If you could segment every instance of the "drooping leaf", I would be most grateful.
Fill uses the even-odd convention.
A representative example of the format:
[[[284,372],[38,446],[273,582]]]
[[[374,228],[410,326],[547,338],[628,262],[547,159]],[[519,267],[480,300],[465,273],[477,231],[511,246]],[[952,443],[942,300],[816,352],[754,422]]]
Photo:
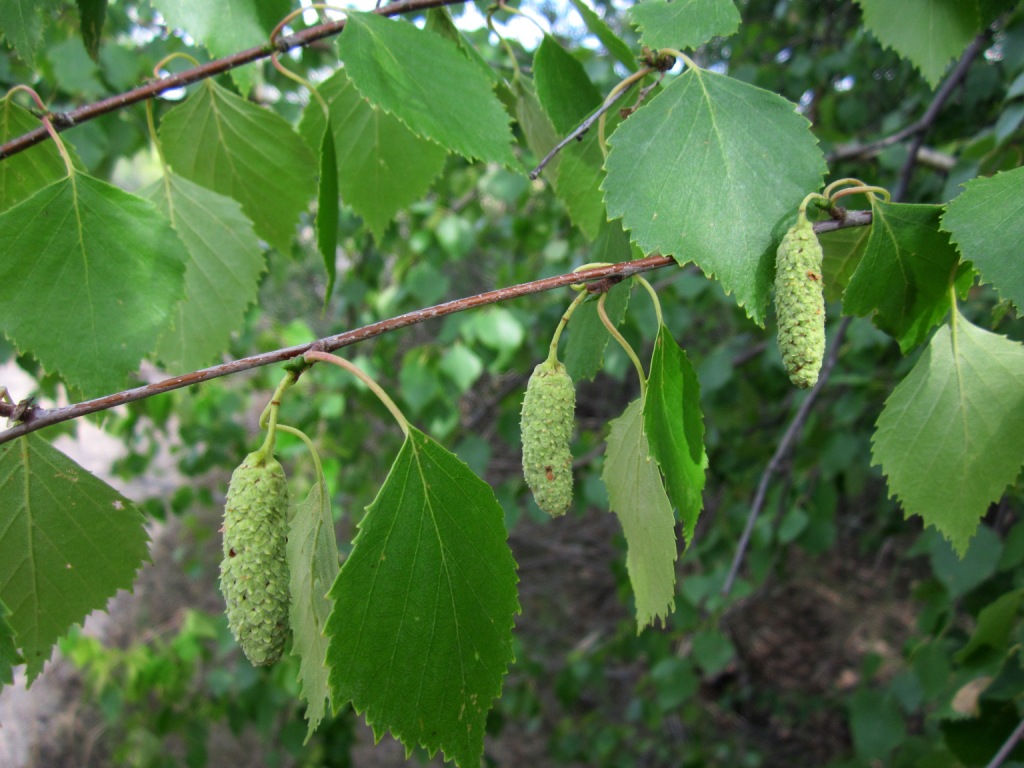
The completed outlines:
[[[30,196],[37,191],[67,175],[66,167],[54,142],[46,141],[3,160],[0,164],[0,212],[5,210]],[[20,107],[9,96],[0,101],[0,144],[39,127],[40,121],[26,110]],[[69,152],[74,151],[68,146]]]
[[[873,221],[864,254],[843,295],[844,311],[863,317],[874,312],[873,322],[896,339],[904,353],[923,342],[932,328],[944,319],[950,308],[950,287],[956,279],[959,258],[947,235],[939,230],[940,206],[890,203],[875,199],[872,204]]]
[[[287,0],[221,0],[215,3],[204,0],[153,0],[153,5],[162,15],[170,27],[183,30],[209,50],[214,57],[224,57],[242,50],[268,43],[270,31],[277,22],[289,13],[292,4]],[[241,93],[248,94],[254,82],[254,71],[252,67],[237,67],[229,71],[231,76]]]
[[[871,234],[871,228],[867,226],[843,228],[818,235],[823,251],[823,260],[822,275],[826,301],[836,301],[840,300],[851,278],[861,261]]]
[[[10,611],[0,599],[0,691],[4,685],[13,683],[13,667],[23,662],[22,656],[18,653],[13,627],[9,624]]]
[[[603,365],[604,354],[610,337],[597,312],[597,298],[580,305],[573,314],[567,329],[568,340],[565,345],[562,360],[573,381],[592,380]],[[617,263],[631,258],[631,245],[619,221],[605,223],[590,253],[590,258],[596,262]],[[632,282],[627,280],[616,285],[608,291],[605,308],[610,320],[618,327],[624,318],[629,301]]]
[[[144,356],[153,351],[168,323],[173,307],[183,294],[184,272],[188,256],[179,238],[153,204],[99,180],[77,172],[49,186],[0,215],[0,303],[4,308],[4,332],[20,350],[33,354],[47,370],[59,372],[72,387],[94,397],[124,387]]]
[[[343,69],[320,85],[319,91],[329,105],[336,157],[338,183],[342,200],[362,216],[378,241],[398,211],[421,198],[443,169],[447,153],[441,146],[414,133],[395,117],[370,103],[359,94]],[[324,114],[318,104],[312,102],[303,117],[299,130],[309,142],[319,142],[324,130]]]
[[[450,40],[401,20],[389,20],[377,14],[350,12],[338,48],[348,74],[358,91],[376,105],[393,114],[415,132],[468,158],[501,163],[512,167],[516,163],[511,151],[512,138],[507,114],[493,92],[491,82]]]
[[[316,482],[303,502],[296,506],[291,518],[287,547],[291,600],[289,619],[293,634],[292,654],[300,658],[299,679],[302,697],[306,702],[307,742],[326,714],[326,702],[329,698],[327,658],[328,640],[324,633],[332,604],[327,594],[336,580],[339,569],[339,558],[328,487],[318,464]]]
[[[602,103],[602,97],[579,61],[567,51],[550,35],[546,35],[534,54],[533,65],[534,80],[538,99],[559,133],[567,134]]]
[[[495,68],[488,64],[474,45],[467,40],[465,36],[454,23],[448,8],[442,6],[427,9],[425,29],[448,39],[455,43],[463,54],[480,69],[483,74],[495,85],[500,85],[504,80]]]
[[[629,10],[630,19],[641,29],[640,42],[653,50],[664,48],[692,49],[704,44],[716,36],[729,36],[735,32],[740,22],[740,16],[732,0],[643,0]]]
[[[307,145],[281,116],[241,98],[211,80],[206,80],[185,102],[169,111],[162,120],[159,131],[167,159],[175,172],[188,179],[239,201],[261,237],[282,252],[288,253],[299,216],[306,208],[314,193],[316,163]]]
[[[42,36],[43,22],[40,15],[58,6],[57,0],[0,0],[0,33],[30,67],[35,65],[35,55]]]
[[[857,0],[864,14],[864,24],[882,44],[910,60],[919,70],[931,87],[937,85],[952,59],[958,56],[980,29],[981,24],[976,0],[904,0],[898,3],[887,0]]]
[[[41,672],[56,640],[95,609],[102,609],[117,590],[130,588],[137,570],[147,556],[148,537],[143,526],[144,518],[132,503],[34,433],[0,445],[0,598],[11,610],[9,621],[27,665],[29,683]]]
[[[1005,653],[1014,627],[1021,604],[1024,599],[1024,589],[1017,589],[1003,594],[980,611],[978,615],[976,627],[969,640],[956,655],[957,662],[962,664],[969,659],[972,654],[984,648],[988,648],[1001,653]]]
[[[264,256],[253,226],[236,201],[171,173],[141,194],[155,203],[172,224],[188,251],[185,275],[185,296],[175,307],[172,321],[161,336],[156,355],[169,370],[182,372],[193,370],[209,365],[227,348],[231,333],[241,328],[245,309],[257,299],[260,276],[264,269]]]
[[[675,563],[677,556],[673,509],[665,490],[657,464],[652,458],[647,438],[644,433],[644,406],[640,399],[629,404],[623,414],[611,422],[602,477],[608,492],[610,507],[620,520],[627,544],[627,569],[635,597],[638,631],[660,618],[665,621],[674,608]]]
[[[942,228],[947,231],[965,259],[970,260],[981,275],[982,280],[992,284],[1001,297],[1014,302],[1019,309],[1024,310],[1024,260],[1021,256],[1020,244],[1024,241],[1024,167],[986,178],[979,178],[967,183],[963,192],[949,204],[942,218]]]
[[[539,162],[560,140],[550,119],[537,98],[533,83],[522,77],[516,77],[512,85],[512,89],[516,100],[515,107],[515,118],[526,140],[527,145],[534,156],[535,161]],[[559,157],[555,156],[542,172],[544,177],[553,183],[557,178]]]
[[[334,139],[334,132],[328,116],[320,145],[320,170],[318,181],[316,228],[317,245],[324,262],[325,269],[328,279],[324,299],[325,307],[331,296],[336,278],[336,268],[339,210],[339,191],[338,168]]]
[[[471,472],[465,464],[421,432],[412,428],[385,482],[360,524],[354,545],[329,596],[336,602],[328,623],[330,680],[335,710],[350,700],[358,712],[363,712],[378,738],[388,730],[411,750],[418,743],[434,754],[439,749],[462,768],[481,764],[485,718],[512,657],[511,636],[514,615],[518,610],[515,564],[508,546],[503,512],[490,487]]]
[[[103,25],[105,20],[107,7],[107,0],[76,0],[80,17],[80,28],[85,48],[92,60],[99,61],[99,49]]]
[[[704,431],[698,379],[694,368],[666,326],[662,325],[655,343],[650,370],[648,389],[643,411],[644,432],[649,442],[651,454],[661,468],[669,498],[678,510],[687,546],[691,543],[698,518],[702,508],[702,492],[704,485],[706,460],[703,441]]]
[[[763,324],[774,271],[775,248],[784,231],[785,219],[792,215],[807,192],[819,188],[824,170],[823,158],[806,119],[795,111],[795,106],[779,96],[731,78],[700,69],[689,69],[629,118],[609,139],[610,151],[606,162],[607,176],[603,185],[609,215],[619,217],[646,254],[657,251],[674,257],[681,265],[693,260],[708,276],[715,276],[755,322]]]
[[[987,508],[1018,475],[1024,455],[1024,346],[974,326],[954,310],[954,324],[940,328],[908,376],[898,385],[886,402],[873,437],[873,463],[881,465],[891,494],[899,499],[907,515],[915,514],[939,530],[962,556]]]
[[[584,0],[569,0],[580,15],[589,31],[604,45],[607,51],[630,71],[635,71],[639,69],[637,57],[627,44],[588,6]]]

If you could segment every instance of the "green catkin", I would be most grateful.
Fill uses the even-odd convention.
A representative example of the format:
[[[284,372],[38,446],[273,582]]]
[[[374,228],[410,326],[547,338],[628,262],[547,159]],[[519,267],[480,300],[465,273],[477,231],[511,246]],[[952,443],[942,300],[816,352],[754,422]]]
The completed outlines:
[[[284,472],[279,462],[269,453],[255,451],[233,472],[228,491],[223,524],[223,560],[221,566],[221,589],[225,599],[229,626],[246,656],[254,666],[270,666],[281,657],[288,633],[289,577],[286,555],[288,524],[288,490]]]
[[[575,401],[575,393],[572,381],[563,364],[553,358],[537,365],[528,383],[521,414],[524,476],[539,507],[553,517],[564,515],[572,501],[572,457],[570,449]]]
[[[775,301],[778,320],[778,344],[786,371],[792,383],[801,388],[811,388],[817,381],[823,360],[825,347],[825,311],[822,274],[822,248],[804,211],[800,211],[797,221],[784,237],[777,252],[775,287]]]

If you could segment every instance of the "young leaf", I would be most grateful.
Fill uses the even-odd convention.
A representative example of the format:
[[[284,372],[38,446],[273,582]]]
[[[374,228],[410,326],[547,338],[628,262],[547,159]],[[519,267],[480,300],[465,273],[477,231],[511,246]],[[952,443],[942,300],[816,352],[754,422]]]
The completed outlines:
[[[23,662],[22,656],[18,652],[13,628],[9,625],[10,610],[0,599],[0,692],[4,685],[13,683],[13,677],[12,673],[13,667]]]
[[[306,742],[326,714],[326,701],[330,696],[327,661],[328,640],[324,632],[332,604],[327,594],[337,577],[339,557],[330,502],[330,494],[322,473],[318,472],[317,480],[304,501],[295,507],[291,520],[287,546],[291,601],[289,618],[293,633],[292,654],[300,658],[299,679],[302,698],[307,702],[306,717],[308,725]]]
[[[704,431],[697,375],[685,353],[677,344],[667,327],[662,325],[655,343],[650,370],[647,395],[643,410],[644,432],[649,442],[652,457],[656,459],[662,471],[669,497],[679,512],[687,546],[691,543],[697,520],[701,511],[706,461],[703,440]]]
[[[610,27],[588,6],[584,0],[569,0],[580,15],[589,31],[604,45],[609,54],[616,59],[632,73],[639,69],[637,57],[626,43],[612,31]]]
[[[305,211],[314,192],[314,159],[308,147],[282,117],[241,98],[211,80],[206,80],[185,102],[169,111],[162,121],[159,131],[167,159],[177,174],[239,201],[247,216],[254,222],[257,233],[280,251],[288,254],[300,213]]]
[[[447,152],[433,141],[419,137],[396,118],[362,98],[343,68],[319,86],[319,91],[329,106],[337,168],[336,177],[342,199],[360,215],[378,240],[398,211],[422,197],[443,169]],[[300,132],[313,147],[320,143],[325,123],[323,112],[316,102],[311,102],[300,124]]]
[[[1024,348],[1016,342],[974,326],[954,309],[953,324],[939,328],[918,362],[885,403],[873,439],[873,463],[880,464],[888,479],[889,492],[900,500],[906,513],[920,515],[926,524],[935,526],[962,556],[989,504],[999,499],[1005,487],[1016,479],[1024,454]]]
[[[34,433],[0,445],[0,598],[11,610],[10,623],[26,663],[29,683],[41,672],[56,640],[93,610],[101,609],[117,590],[131,588],[137,570],[147,556],[147,536],[142,515],[129,501]]]
[[[241,50],[266,44],[272,27],[292,9],[289,0],[222,0],[212,3],[207,0],[153,0],[153,4],[171,27],[183,30],[209,50],[214,57],[224,57]],[[240,93],[247,94],[253,85],[253,69],[249,67],[236,67],[229,72]]]
[[[864,24],[885,47],[891,48],[914,64],[932,87],[937,86],[950,61],[960,54],[979,30],[981,25],[976,0],[904,0],[900,3],[889,0],[857,0],[864,14]]]
[[[653,50],[664,48],[692,49],[704,44],[714,37],[732,35],[739,26],[740,16],[732,0],[648,0],[644,0],[631,8],[629,12],[630,18],[641,30],[640,42]]]
[[[618,515],[627,543],[627,569],[635,596],[638,631],[660,618],[665,621],[674,608],[675,563],[677,554],[672,506],[665,491],[657,464],[652,458],[647,438],[644,433],[644,405],[640,399],[629,404],[623,414],[611,422],[602,477],[608,492],[611,511]]]
[[[153,204],[99,180],[77,172],[49,186],[0,215],[0,305],[5,307],[4,332],[20,350],[33,354],[47,370],[58,371],[72,387],[92,396],[122,388],[145,355],[152,351],[166,327],[174,305],[181,297],[187,252],[175,232]]]
[[[390,20],[373,13],[349,12],[345,29],[339,40],[339,51],[349,76],[359,91],[373,103],[393,114],[415,132],[468,158],[501,163],[511,167],[516,164],[511,149],[512,138],[507,114],[494,94],[489,80],[450,40],[417,27],[405,20]]]
[[[464,463],[418,430],[412,428],[381,490],[361,522],[354,546],[328,596],[336,602],[328,622],[330,682],[335,710],[350,700],[358,712],[364,712],[378,739],[388,730],[410,750],[418,742],[432,754],[440,749],[461,768],[480,765],[487,710],[501,689],[502,679],[512,658],[511,635],[514,614],[518,611],[515,564],[508,546],[503,511],[489,486],[473,474]]]
[[[339,189],[338,170],[333,131],[330,118],[328,116],[320,144],[320,170],[318,181],[316,228],[317,245],[323,259],[328,280],[325,292],[324,301],[325,307],[331,296],[336,278],[336,270],[339,200]]]
[[[170,172],[165,178],[141,193],[158,207],[170,221],[188,251],[184,284],[185,295],[173,311],[173,320],[160,338],[155,355],[171,370],[184,372],[208,365],[227,348],[231,333],[241,327],[245,309],[257,299],[260,276],[264,269],[264,255],[251,221],[245,216],[237,202]]]
[[[959,258],[947,235],[939,230],[940,206],[890,203],[876,200],[872,203],[873,221],[864,254],[844,293],[843,306],[848,313],[863,316],[876,312],[873,322],[896,339],[904,353],[923,342],[932,328],[944,319],[950,308],[950,285],[955,281]]]
[[[46,141],[25,151],[6,158],[0,164],[0,211],[3,211],[30,196],[37,191],[67,175],[66,166],[53,141]],[[26,110],[18,106],[10,96],[0,100],[0,144],[39,127],[39,120]],[[74,162],[75,158],[72,148],[68,147]]]
[[[99,49],[103,25],[105,20],[107,7],[107,0],[76,0],[80,17],[80,28],[85,48],[91,58],[95,61],[99,61]]]
[[[963,192],[949,204],[942,218],[942,228],[949,233],[965,259],[970,260],[981,275],[983,281],[991,283],[1002,298],[1013,301],[1020,310],[1024,310],[1024,261],[1020,253],[1020,245],[1024,240],[1024,167],[1002,172],[990,178],[979,178],[967,183]]]
[[[794,105],[777,95],[742,82],[698,68],[690,68],[634,114],[612,135],[603,186],[610,216],[623,218],[623,223],[646,254],[657,251],[673,255],[680,265],[693,260],[706,274],[716,276],[755,322],[763,325],[774,272],[775,250],[785,218],[795,211],[807,191],[819,188],[825,166],[807,119],[797,113]]]

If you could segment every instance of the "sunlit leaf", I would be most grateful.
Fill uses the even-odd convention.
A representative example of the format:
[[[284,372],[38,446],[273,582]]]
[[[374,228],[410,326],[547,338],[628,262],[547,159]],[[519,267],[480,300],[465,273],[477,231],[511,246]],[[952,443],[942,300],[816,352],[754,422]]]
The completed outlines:
[[[653,50],[664,48],[685,49],[696,48],[716,36],[727,36],[733,34],[739,26],[740,16],[732,0],[643,0],[632,7],[629,12],[631,20],[641,28],[640,42]]]
[[[467,157],[514,166],[515,160],[511,152],[512,137],[508,117],[493,91],[491,82],[450,40],[429,31],[419,29],[405,20],[390,20],[376,14],[349,12],[345,29],[339,40],[339,51],[349,77],[361,93],[373,103],[397,117],[415,132]]]
[[[231,334],[241,328],[245,310],[257,297],[260,276],[264,269],[264,256],[253,226],[236,201],[171,173],[144,192],[169,219],[188,251],[185,278],[185,298],[174,308],[173,319],[161,337],[156,355],[170,370],[185,372],[209,365],[227,348]]]
[[[241,98],[211,80],[206,80],[185,102],[169,111],[160,124],[160,135],[168,161],[175,172],[194,182],[239,201],[259,235],[280,251],[289,252],[299,217],[314,196],[316,163],[307,145],[281,116]]]
[[[898,498],[907,514],[915,514],[938,529],[962,556],[982,517],[1019,473],[1024,455],[1024,345],[976,327],[956,311],[954,326],[941,326],[910,373],[893,391],[880,415],[873,441],[873,460],[886,474],[890,493]]]
[[[808,192],[818,189],[824,170],[823,158],[805,118],[796,112],[795,105],[775,94],[731,78],[700,69],[689,69],[629,118],[611,135],[604,191],[609,215],[620,218],[644,252],[671,255],[681,264],[693,261],[707,274],[715,276],[757,323],[763,324],[774,271],[775,249],[787,222]]]
[[[20,350],[33,354],[47,370],[59,372],[72,387],[94,397],[124,388],[144,357],[154,349],[170,318],[172,309],[182,295],[187,254],[181,240],[152,203],[78,172],[54,183],[0,215],[0,306],[4,307],[4,332]]]
[[[34,433],[0,445],[0,598],[10,609],[9,621],[25,660],[30,683],[41,672],[55,641],[92,611],[103,608],[118,589],[129,589],[147,553],[148,538],[143,525],[144,519],[132,503]]]

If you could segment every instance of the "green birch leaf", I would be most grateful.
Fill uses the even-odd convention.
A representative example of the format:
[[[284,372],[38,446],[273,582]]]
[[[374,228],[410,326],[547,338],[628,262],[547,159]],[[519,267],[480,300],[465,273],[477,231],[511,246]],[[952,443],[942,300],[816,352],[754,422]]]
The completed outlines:
[[[976,0],[903,0],[897,3],[890,0],[857,0],[863,12],[865,26],[885,47],[890,48],[911,61],[932,87],[937,86],[951,61],[961,53],[982,27]]]
[[[549,35],[545,35],[534,55],[533,70],[537,96],[554,127],[561,134],[567,134],[602,103],[602,96],[588,76],[581,63]]]
[[[503,83],[502,77],[481,55],[475,46],[469,42],[455,24],[447,8],[442,6],[428,9],[426,13],[426,20],[425,29],[450,40],[455,43],[463,54],[480,69],[483,74],[495,85],[499,85]]]
[[[382,236],[397,212],[423,197],[444,166],[447,151],[432,141],[419,137],[393,116],[371,104],[359,94],[344,70],[340,70],[319,86],[319,92],[328,103],[336,156],[338,186],[343,201],[354,209],[364,220],[378,241]],[[312,101],[300,123],[300,133],[314,146],[323,135],[325,122],[322,109]]]
[[[0,162],[0,212],[5,210],[30,196],[44,187],[67,175],[66,166],[54,142],[45,141]],[[0,101],[0,143],[4,143],[39,127],[40,121],[28,111],[17,105],[8,95]],[[66,145],[74,160],[73,149]]]
[[[118,589],[130,589],[137,570],[147,556],[147,541],[143,516],[132,503],[34,433],[0,445],[0,598],[11,610],[9,621],[27,665],[29,683],[41,672],[55,641],[94,610],[102,609]]]
[[[564,347],[562,361],[573,381],[593,380],[603,363],[604,356],[610,337],[597,312],[597,296],[580,306],[574,311],[567,329],[568,340]],[[619,221],[605,223],[590,253],[590,258],[596,262],[618,263],[632,258],[631,245]],[[626,280],[615,285],[608,291],[605,308],[610,320],[617,326],[624,320],[633,282]]]
[[[1001,298],[1014,302],[1019,310],[1024,310],[1024,260],[1021,256],[1021,245],[1024,241],[1024,167],[986,178],[979,178],[967,183],[963,192],[949,204],[942,218],[942,228],[949,233],[964,259],[970,260],[981,275],[982,280],[992,284]]]
[[[1003,594],[980,611],[977,618],[977,624],[969,640],[954,657],[960,665],[967,661],[971,655],[982,649],[987,648],[1001,654],[1006,654],[1011,637],[1011,632],[1017,623],[1017,616],[1024,597],[1024,589],[1017,589]]]
[[[672,506],[666,493],[657,464],[652,458],[647,438],[644,433],[644,405],[640,399],[629,404],[623,414],[611,422],[602,477],[608,491],[610,507],[620,520],[627,544],[627,569],[635,596],[638,631],[660,618],[665,621],[674,608],[675,562],[677,558],[677,550]]]
[[[333,128],[328,117],[320,144],[320,171],[318,181],[316,228],[317,245],[323,259],[328,280],[325,291],[324,302],[325,307],[331,296],[336,278],[336,269],[339,209],[339,180]]]
[[[393,114],[416,133],[468,158],[500,163],[512,167],[517,164],[511,150],[512,139],[508,116],[492,89],[491,81],[450,40],[401,20],[391,20],[373,13],[350,12],[339,42],[339,51],[348,74],[357,89],[374,104]]]
[[[4,686],[13,683],[13,667],[24,661],[18,652],[13,628],[9,623],[11,612],[4,603],[0,600],[0,692]]]
[[[548,116],[537,98],[534,83],[522,77],[516,77],[512,85],[512,90],[516,100],[515,107],[515,117],[530,150],[538,162],[557,144],[559,138]],[[545,168],[541,173],[552,183],[557,177],[559,159],[557,155]]]
[[[7,42],[30,67],[35,67],[35,55],[42,37],[43,23],[41,14],[57,7],[57,0],[0,0],[0,33]]]
[[[176,233],[152,203],[78,172],[47,187],[0,215],[0,303],[4,308],[4,332],[20,351],[33,354],[47,370],[59,372],[70,386],[91,397],[124,388],[143,357],[153,351],[166,327],[174,306],[182,296],[187,253]]]
[[[653,50],[664,48],[691,49],[698,47],[716,36],[730,36],[737,30],[741,19],[734,3],[730,0],[643,0],[629,10],[630,20],[640,28],[640,42]]]
[[[981,517],[1018,475],[1024,455],[1024,349],[1020,344],[972,325],[955,310],[953,326],[941,326],[910,373],[891,393],[879,418],[873,440],[873,464],[880,464],[888,479],[889,493],[899,499],[907,515],[920,515],[926,524],[937,528],[962,557]]]
[[[684,528],[684,536],[687,546],[691,543],[698,518],[702,508],[702,492],[705,481],[704,429],[697,375],[685,353],[677,344],[667,327],[662,325],[655,343],[650,370],[647,394],[643,410],[644,432],[649,442],[651,454],[661,468],[669,498],[677,509]]]
[[[862,259],[871,234],[871,227],[866,226],[844,228],[821,234],[818,237],[823,250],[823,274],[824,294],[827,301],[839,301]]]
[[[185,296],[175,307],[172,320],[160,338],[155,356],[169,369],[183,372],[208,366],[227,349],[231,334],[242,326],[245,310],[257,299],[260,277],[264,269],[264,255],[251,221],[244,215],[238,202],[170,173],[140,194],[154,203],[171,223],[188,252],[184,282]]]
[[[239,97],[211,80],[205,80],[185,102],[169,111],[162,120],[159,131],[166,157],[175,172],[194,182],[239,201],[260,236],[284,254],[289,252],[299,216],[307,207],[315,189],[314,158],[306,144],[282,117]]]
[[[272,27],[292,9],[289,0],[220,0],[214,3],[207,0],[153,0],[153,5],[163,16],[169,26],[186,32],[206,48],[216,58],[224,57],[242,50],[267,44]],[[229,73],[241,93],[248,94],[254,81],[254,67],[235,67]]]
[[[807,193],[819,188],[826,165],[806,119],[797,113],[794,105],[777,95],[742,82],[701,69],[689,69],[634,114],[610,137],[604,188],[609,215],[622,218],[625,227],[645,253],[660,252],[674,257],[681,265],[693,260],[707,275],[716,277],[756,323],[763,325],[774,274],[775,250],[786,223]]]
[[[932,328],[943,320],[950,310],[950,287],[956,279],[959,258],[947,235],[938,229],[942,206],[889,203],[877,199],[872,202],[873,220],[864,254],[843,295],[843,305],[846,312],[860,316],[872,314],[875,325],[895,338],[904,353],[923,342]]]
[[[503,511],[489,486],[474,475],[464,463],[418,430],[412,428],[380,491],[361,522],[354,545],[329,596],[336,603],[328,621],[330,682],[335,711],[351,700],[357,712],[364,712],[378,739],[388,730],[405,744],[408,753],[418,743],[432,755],[439,749],[461,767],[480,766],[487,711],[501,690],[502,679],[513,658],[511,636],[514,615],[518,610],[515,564],[508,546]]]
[[[636,55],[622,39],[616,35],[608,25],[582,0],[569,0],[580,15],[589,31],[604,45],[609,54],[615,58],[630,71],[635,73],[639,68]]]
[[[332,605],[327,595],[339,572],[339,557],[330,502],[330,494],[321,470],[317,464],[317,480],[304,501],[296,506],[291,516],[287,547],[291,599],[289,619],[293,634],[292,654],[300,658],[299,677],[302,699],[307,702],[306,717],[308,725],[306,743],[326,714],[326,701],[330,698],[327,663],[328,640],[324,632]]]
[[[80,18],[80,28],[85,48],[91,58],[95,61],[99,61],[99,50],[103,25],[105,21],[107,6],[107,0],[76,0]]]

